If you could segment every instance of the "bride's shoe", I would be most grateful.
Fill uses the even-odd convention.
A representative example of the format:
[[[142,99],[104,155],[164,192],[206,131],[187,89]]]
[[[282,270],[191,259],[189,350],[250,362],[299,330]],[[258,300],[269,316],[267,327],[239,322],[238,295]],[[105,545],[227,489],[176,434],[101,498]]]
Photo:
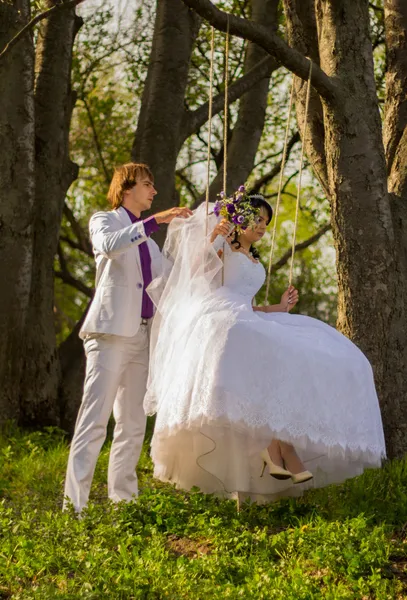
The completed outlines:
[[[284,447],[281,452],[283,463],[285,468],[287,464],[290,461],[293,468],[291,472],[291,479],[294,484],[298,484],[303,483],[313,478],[313,474],[309,470],[304,470],[294,474],[294,470],[300,469],[304,469],[304,465],[298,456],[295,449],[293,445],[285,443]]]
[[[293,483],[296,484],[302,483],[307,481],[313,478],[313,474],[309,471],[307,470],[296,474],[292,474],[291,477]]]
[[[294,477],[291,472],[285,469],[274,464],[271,458],[267,449],[264,449],[260,455],[263,460],[263,468],[260,476],[262,477],[264,475],[264,471],[267,465],[269,467],[269,471],[270,475],[277,479],[282,480],[288,479]]]

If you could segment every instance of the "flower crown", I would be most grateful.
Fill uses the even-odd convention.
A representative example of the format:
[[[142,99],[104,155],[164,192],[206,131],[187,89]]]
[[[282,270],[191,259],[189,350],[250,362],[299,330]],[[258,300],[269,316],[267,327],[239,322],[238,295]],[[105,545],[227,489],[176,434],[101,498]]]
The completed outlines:
[[[252,200],[264,198],[258,194],[248,195],[244,185],[242,185],[234,192],[232,196],[227,196],[223,191],[218,194],[214,207],[214,213],[217,217],[221,216],[225,218],[235,226],[235,229],[238,234],[250,227],[257,225],[257,220],[260,214],[260,209],[252,204]]]

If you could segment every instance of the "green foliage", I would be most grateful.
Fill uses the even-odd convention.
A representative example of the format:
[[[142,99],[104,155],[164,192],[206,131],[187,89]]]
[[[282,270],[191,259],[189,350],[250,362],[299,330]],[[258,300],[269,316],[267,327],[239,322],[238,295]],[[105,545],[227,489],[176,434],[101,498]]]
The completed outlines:
[[[385,95],[386,54],[385,39],[384,12],[384,5],[383,0],[377,0],[374,2],[370,2],[369,5],[370,17],[371,37],[373,49],[373,54],[376,86],[379,102],[384,103]]]
[[[0,471],[2,475],[0,514],[0,597],[16,599],[82,598],[143,599],[256,599],[400,599],[406,597],[407,542],[404,525],[407,521],[407,461],[387,463],[382,470],[372,470],[342,485],[311,491],[299,499],[288,499],[266,506],[245,503],[237,512],[236,503],[195,492],[185,493],[153,480],[146,446],[139,467],[141,494],[137,502],[113,506],[106,501],[106,473],[109,443],[103,449],[96,472],[91,504],[81,520],[71,512],[61,512],[63,481],[68,449],[63,433],[55,429],[25,434],[11,427],[0,437]]]
[[[129,160],[141,105],[143,86],[147,75],[155,15],[155,1],[146,0],[122,14],[113,2],[101,3],[98,8],[81,6],[84,22],[75,44],[72,84],[77,96],[71,128],[71,157],[80,167],[78,180],[71,186],[67,201],[84,232],[91,212],[106,207],[106,194],[113,167]],[[335,324],[337,287],[332,236],[328,232],[319,241],[297,255],[294,270],[294,284],[298,286],[301,296],[297,311]],[[281,67],[272,74],[265,124],[253,171],[249,179],[250,186],[269,173],[277,162],[281,160],[291,80],[291,74]],[[179,153],[175,181],[181,204],[191,205],[201,197],[205,187],[208,129],[207,124],[185,141]],[[194,111],[209,99],[210,26],[203,22],[193,51],[184,108]],[[329,219],[330,208],[324,194],[310,168],[306,165],[297,240],[303,242],[315,234]],[[291,246],[300,144],[291,151],[283,181],[282,208],[276,242],[275,263],[279,260]],[[64,339],[82,314],[88,300],[84,293],[56,279],[57,328],[59,341]],[[383,0],[370,3],[371,28],[377,89],[380,102],[384,104],[384,81],[386,54],[384,43]],[[89,287],[93,287],[93,260],[64,240],[69,239],[75,242],[76,237],[69,222],[65,218],[62,225],[62,248],[68,270],[75,278]],[[244,73],[244,58],[247,42],[232,36],[228,70],[231,84]],[[224,91],[225,35],[215,32],[214,94]],[[211,177],[217,173],[222,154],[224,114],[220,114],[213,119]],[[277,302],[288,281],[288,264],[273,274],[271,302]],[[250,3],[237,0],[221,0],[216,6],[250,19]],[[277,192],[277,176],[260,189],[274,206]],[[229,127],[231,132],[238,113],[239,102],[235,102],[228,110]],[[260,246],[266,267],[270,246],[270,235]],[[280,6],[278,33],[285,37],[285,18]],[[297,125],[293,115],[290,136],[296,131]],[[264,289],[259,293],[258,302],[264,301]]]
[[[79,176],[68,192],[67,203],[73,212],[78,225],[87,233],[89,216],[98,209],[107,209],[106,196],[112,173],[115,166],[129,161],[140,106],[144,80],[147,70],[152,31],[151,2],[143,2],[143,6],[133,12],[130,19],[124,14],[118,17],[113,4],[106,3],[84,15],[84,23],[77,36],[74,49],[72,76],[72,86],[77,96],[70,129],[70,157],[79,167]],[[83,313],[89,300],[81,291],[57,278],[55,282],[56,314],[56,329],[59,343],[65,339]],[[77,237],[68,219],[64,217],[61,230],[61,248],[68,271],[77,280],[91,289],[94,285],[94,266],[93,259],[67,241],[77,244]],[[56,271],[60,271],[57,259]]]
[[[300,288],[301,299],[297,311],[307,315],[320,318],[335,326],[337,311],[336,301],[337,289],[334,251],[331,233],[322,237],[319,242],[296,255],[293,283]],[[277,161],[281,160],[286,123],[290,81],[290,75],[284,70],[277,70],[272,76],[265,124],[261,141],[258,149],[255,167],[248,180],[248,189],[271,171]],[[204,125],[197,136],[192,136],[186,143],[180,153],[178,163],[178,186],[184,203],[191,205],[202,192],[205,184],[201,175],[205,170],[207,151],[207,125]],[[315,177],[305,165],[301,195],[297,242],[302,242],[310,238],[329,221],[330,207]],[[273,265],[291,248],[297,189],[296,185],[300,149],[297,143],[286,166]],[[189,109],[194,109],[209,98],[210,28],[204,24],[195,48],[190,73],[190,86],[187,93]],[[217,32],[214,62],[214,95],[224,90],[224,35]],[[241,40],[232,38],[230,53],[229,70],[233,81],[243,74],[243,59],[246,46]],[[289,263],[273,274],[269,303],[278,303],[282,292],[287,287],[289,267]],[[223,136],[223,113],[214,119],[212,128],[214,155],[222,152]],[[260,190],[274,207],[277,194],[278,177],[274,177]],[[267,270],[273,222],[260,246],[263,263]],[[236,121],[239,102],[229,107],[229,119],[232,124]],[[235,13],[246,9],[227,1],[223,7]],[[257,303],[263,303],[265,299],[265,287],[257,295]],[[291,136],[296,130],[295,116],[291,116]],[[216,174],[217,166],[212,159],[211,176]]]

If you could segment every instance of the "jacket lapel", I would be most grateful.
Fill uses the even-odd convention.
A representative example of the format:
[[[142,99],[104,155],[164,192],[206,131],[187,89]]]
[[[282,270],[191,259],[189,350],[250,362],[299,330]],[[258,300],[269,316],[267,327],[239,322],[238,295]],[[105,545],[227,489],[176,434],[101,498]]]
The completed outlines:
[[[121,206],[111,212],[116,213],[116,216],[117,214],[119,220],[124,227],[130,226],[132,223],[130,218],[127,212],[124,208],[124,207]]]

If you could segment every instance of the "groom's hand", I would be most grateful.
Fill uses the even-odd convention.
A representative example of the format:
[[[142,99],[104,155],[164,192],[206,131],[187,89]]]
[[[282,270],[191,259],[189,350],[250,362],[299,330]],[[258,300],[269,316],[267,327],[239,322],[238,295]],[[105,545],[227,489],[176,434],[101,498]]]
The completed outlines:
[[[192,215],[192,211],[186,207],[173,207],[173,208],[160,212],[154,215],[155,220],[158,224],[163,223],[169,223],[175,218],[186,218]]]

